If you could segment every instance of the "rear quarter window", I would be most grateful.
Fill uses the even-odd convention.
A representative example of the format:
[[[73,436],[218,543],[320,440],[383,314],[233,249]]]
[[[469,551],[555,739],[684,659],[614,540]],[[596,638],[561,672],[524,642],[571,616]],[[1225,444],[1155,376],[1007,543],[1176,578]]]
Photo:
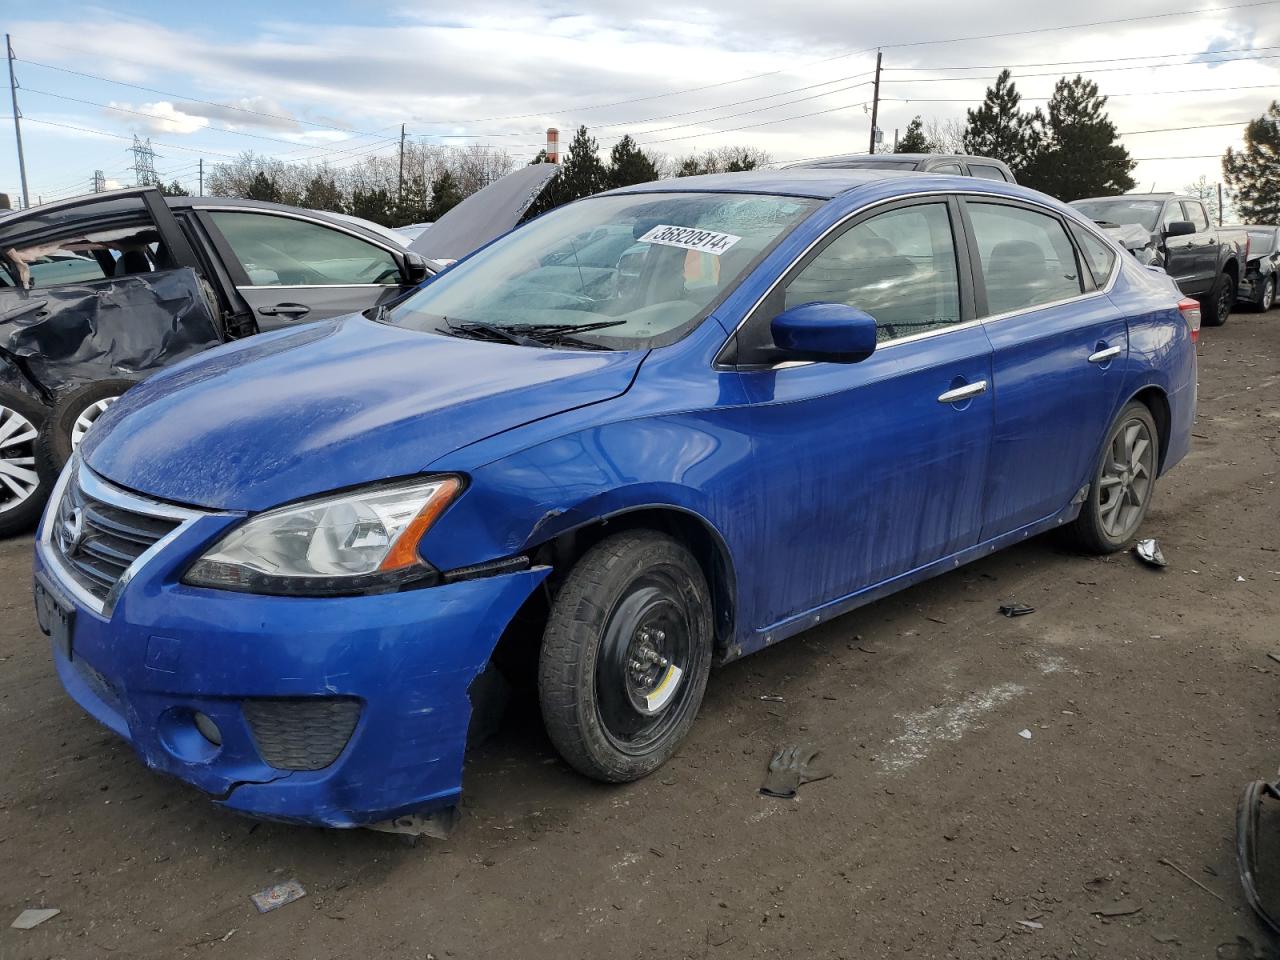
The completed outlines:
[[[1105,286],[1110,277],[1116,261],[1116,254],[1112,248],[1087,230],[1071,223],[1070,230],[1081,252],[1086,268],[1093,280],[1094,285],[1099,288]]]
[[[1008,182],[1008,179],[1000,168],[991,165],[969,162],[969,168],[972,176],[979,178]]]

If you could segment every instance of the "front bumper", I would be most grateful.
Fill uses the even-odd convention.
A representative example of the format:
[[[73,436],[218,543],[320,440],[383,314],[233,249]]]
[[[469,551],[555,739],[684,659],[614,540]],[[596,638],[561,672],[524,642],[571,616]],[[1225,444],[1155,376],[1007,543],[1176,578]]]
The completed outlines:
[[[135,565],[106,613],[96,612],[77,597],[70,655],[54,647],[54,665],[67,692],[94,717],[130,742],[146,765],[196,786],[225,806],[260,817],[338,827],[354,826],[457,803],[471,710],[468,688],[485,667],[504,628],[549,570],[542,568],[394,594],[336,598],[300,598],[257,596],[184,586],[178,579],[193,555],[219,537],[238,518],[209,514],[186,525],[164,547]],[[245,712],[263,697],[288,714],[290,701],[358,703],[358,720],[336,759],[320,770],[288,770],[270,766]],[[65,591],[67,585],[41,526],[34,571]],[[216,723],[222,744],[214,744],[195,727],[197,713]]]

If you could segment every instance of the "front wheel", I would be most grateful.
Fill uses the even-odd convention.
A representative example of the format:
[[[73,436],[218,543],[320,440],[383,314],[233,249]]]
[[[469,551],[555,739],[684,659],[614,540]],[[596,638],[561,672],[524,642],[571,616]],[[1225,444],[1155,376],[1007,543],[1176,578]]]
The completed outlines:
[[[89,429],[110,405],[137,382],[125,379],[108,379],[90,383],[59,398],[40,437],[37,453],[41,473],[48,478],[56,478]]]
[[[707,585],[699,565],[683,545],[654,531],[626,531],[603,540],[583,555],[567,576],[552,605],[539,659],[539,699],[546,729],[556,748],[570,765],[587,776],[612,783],[636,780],[654,771],[669,758],[690,730],[705,692],[711,662],[713,630],[712,606]]]
[[[1136,533],[1145,517],[1153,495],[1158,464],[1159,439],[1156,424],[1147,405],[1133,400],[1121,412],[1109,431],[1080,514],[1066,532],[1075,545],[1089,553],[1103,554],[1122,550]]]
[[[48,412],[42,404],[20,392],[0,387],[0,538],[23,532],[35,526],[49,491],[50,483],[36,471],[36,439]]]

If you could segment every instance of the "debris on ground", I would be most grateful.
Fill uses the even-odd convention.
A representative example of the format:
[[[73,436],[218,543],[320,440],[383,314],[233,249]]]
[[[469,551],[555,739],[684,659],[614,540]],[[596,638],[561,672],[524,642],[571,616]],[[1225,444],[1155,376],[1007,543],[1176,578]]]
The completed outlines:
[[[22,930],[30,930],[62,912],[56,908],[30,908],[23,910],[11,924],[11,928]]]
[[[1247,579],[1241,575],[1237,575],[1234,582],[1247,582]]]
[[[1270,652],[1266,655],[1275,662],[1280,663],[1280,654]]]
[[[1096,915],[1109,918],[1133,915],[1141,911],[1142,907],[1138,904],[1131,900],[1120,900],[1111,904],[1092,911]]]
[[[1167,866],[1174,870],[1196,885],[1210,894],[1220,901],[1225,903],[1225,900],[1217,893],[1168,859],[1163,858],[1159,858],[1158,862],[1163,865]]]
[[[1035,921],[1027,920],[1017,920],[1016,923],[1028,929],[1036,930],[1043,929],[1043,924]]]
[[[285,882],[273,885],[257,893],[251,895],[251,899],[261,914],[269,912],[306,896],[306,892],[296,878]]]
[[[1136,542],[1133,548],[1134,554],[1146,564],[1154,567],[1163,568],[1168,565],[1160,547],[1159,542],[1155,539],[1146,539]]]
[[[1019,603],[1014,603],[999,606],[999,612],[1006,617],[1010,618],[1027,615],[1035,612],[1035,608],[1031,606]]]
[[[1022,729],[1018,735],[1022,738],[1027,740],[1031,740],[1033,735],[1031,729]]]
[[[767,694],[758,696],[758,700],[769,702],[785,702],[784,696]]]
[[[759,790],[762,795],[780,798],[795,798],[799,785],[831,777],[831,772],[810,766],[819,752],[818,748],[808,744],[780,746],[774,753],[769,763],[765,782]]]

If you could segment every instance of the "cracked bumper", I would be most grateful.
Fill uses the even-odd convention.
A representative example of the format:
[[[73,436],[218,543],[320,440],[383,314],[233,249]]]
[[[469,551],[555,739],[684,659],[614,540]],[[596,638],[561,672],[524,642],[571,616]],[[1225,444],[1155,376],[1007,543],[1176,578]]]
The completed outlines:
[[[507,623],[548,572],[547,568],[381,596],[312,599],[256,596],[185,587],[159,563],[146,566],[127,586],[108,619],[77,603],[70,656],[55,647],[52,658],[65,689],[87,712],[128,741],[146,765],[196,786],[229,808],[260,817],[338,827],[354,826],[457,802],[471,709],[468,688],[485,666]],[[266,763],[242,705],[250,698],[318,698],[350,698],[359,702],[359,719],[336,760],[319,770],[280,770]],[[214,745],[194,725],[197,712],[216,723],[222,743]],[[37,553],[34,569],[58,584]]]

